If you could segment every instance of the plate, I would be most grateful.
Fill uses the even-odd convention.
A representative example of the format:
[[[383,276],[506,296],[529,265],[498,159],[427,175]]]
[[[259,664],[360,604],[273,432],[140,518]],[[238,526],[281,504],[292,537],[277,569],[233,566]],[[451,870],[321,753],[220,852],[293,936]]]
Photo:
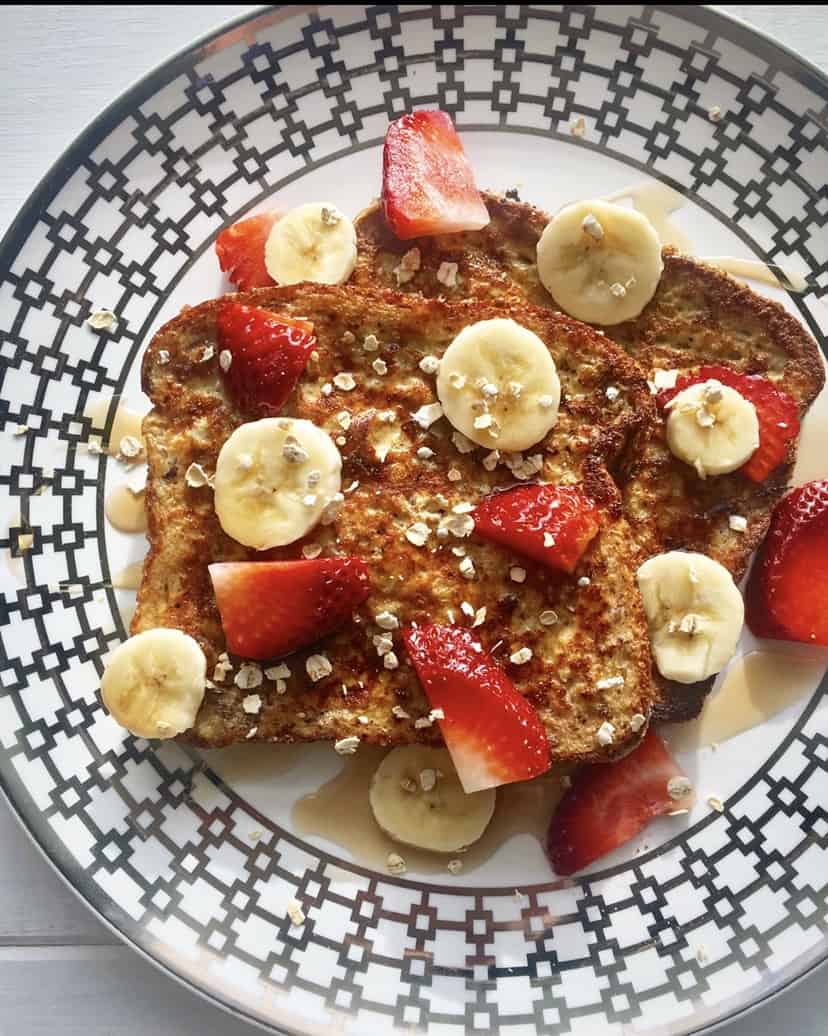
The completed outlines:
[[[825,251],[826,79],[789,52],[708,8],[666,6],[484,6],[273,8],[235,23],[169,61],[120,98],[79,138],[36,189],[1,245],[0,264],[2,391],[2,659],[0,663],[0,779],[14,811],[60,872],[106,922],[168,972],[235,1013],[277,1031],[571,1033],[696,1033],[767,998],[825,958],[828,732],[822,659],[806,659],[798,698],[768,721],[717,748],[680,754],[703,796],[689,816],[665,818],[579,879],[552,881],[535,837],[516,826],[510,839],[460,874],[413,868],[400,879],[353,859],[343,830],[302,799],[335,776],[343,761],[327,747],[198,753],[126,736],[102,710],[96,693],[104,657],[125,636],[131,594],[113,588],[113,576],[141,556],[141,537],[120,535],[104,519],[105,501],[126,475],[121,464],[89,447],[97,433],[111,431],[115,402],[89,417],[91,403],[116,397],[142,411],[137,362],[154,329],[181,308],[224,290],[211,247],[219,228],[277,197],[281,206],[327,196],[353,216],[379,191],[381,143],[388,120],[415,106],[439,106],[455,116],[482,186],[508,189],[552,211],[565,202],[653,180],[679,193],[673,219],[699,254],[761,259],[810,275],[804,294],[770,289],[824,342],[828,280]],[[805,424],[801,478],[828,426],[828,404],[821,398]],[[116,312],[117,328],[93,332],[85,320],[102,307]],[[292,926],[285,907],[295,897],[307,920]],[[586,132],[575,137],[569,125],[581,115]],[[706,804],[713,793],[725,802],[721,814]]]

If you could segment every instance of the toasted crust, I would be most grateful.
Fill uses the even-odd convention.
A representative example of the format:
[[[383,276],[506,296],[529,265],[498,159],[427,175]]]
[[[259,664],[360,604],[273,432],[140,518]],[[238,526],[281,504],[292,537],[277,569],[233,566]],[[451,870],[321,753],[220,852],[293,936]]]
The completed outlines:
[[[637,319],[612,328],[613,337],[649,371],[657,368],[687,370],[708,363],[720,363],[746,373],[762,374],[796,399],[802,418],[824,385],[824,369],[816,343],[798,322],[777,303],[760,296],[710,265],[666,251],[664,273],[656,296]],[[738,472],[701,480],[692,468],[673,457],[666,444],[661,422],[625,486],[625,505],[637,528],[642,521],[650,526],[641,536],[642,549],[649,550],[652,544],[702,551],[724,564],[738,581],[744,573],[751,554],[765,536],[773,508],[785,491],[796,458],[797,441],[790,443],[787,460],[762,483],[754,483]],[[733,532],[727,523],[730,514],[742,515],[749,521],[746,533]]]
[[[633,545],[610,468],[624,467],[640,449],[654,418],[653,403],[641,371],[622,351],[585,325],[549,310],[471,300],[454,304],[376,290],[304,285],[260,290],[236,298],[277,312],[312,319],[320,345],[284,414],[311,419],[343,442],[343,488],[355,482],[334,525],[318,528],[304,541],[322,544],[324,554],[357,554],[368,560],[374,591],[348,627],[288,659],[293,674],[283,695],[267,678],[256,690],[264,700],[260,714],[247,715],[240,704],[247,693],[228,679],[208,691],[194,727],[183,739],[206,747],[248,739],[281,741],[332,739],[355,735],[368,743],[389,744],[439,740],[438,727],[416,728],[413,720],[429,712],[427,703],[395,633],[399,669],[386,669],[372,642],[374,614],[389,608],[402,621],[470,621],[460,610],[461,601],[488,613],[476,632],[543,716],[555,760],[586,761],[626,751],[640,738],[629,726],[634,713],[649,715],[654,694],[645,619],[635,587]],[[520,559],[483,540],[432,537],[424,549],[409,544],[403,533],[415,521],[434,523],[439,514],[515,481],[503,466],[489,473],[479,461],[483,452],[460,454],[444,421],[427,434],[411,418],[412,411],[434,399],[434,380],[418,368],[424,354],[440,355],[463,325],[497,315],[513,315],[541,336],[555,358],[564,392],[559,424],[533,452],[543,453],[543,477],[553,481],[582,481],[605,510],[602,528],[573,577],[562,577],[527,564],[527,580],[518,586],[508,572]],[[190,309],[158,331],[143,359],[143,384],[155,407],[143,422],[149,465],[147,496],[150,547],[131,631],[171,625],[194,635],[207,653],[210,673],[225,644],[207,567],[211,561],[299,557],[302,544],[258,554],[226,537],[215,516],[210,488],[190,488],[183,477],[191,462],[213,471],[220,446],[246,417],[225,397],[216,357],[199,363],[205,345],[214,344],[218,299]],[[312,685],[303,668],[308,654],[325,652],[334,666],[332,676]],[[357,380],[353,392],[320,392],[337,372],[348,370]],[[453,548],[463,546],[473,559],[478,577],[463,579]],[[601,749],[594,734],[605,719],[616,726],[615,745]],[[508,655],[526,645],[534,652],[528,665],[511,665]],[[554,627],[539,624],[539,613],[552,608],[561,619]],[[599,680],[623,674],[623,687],[597,690]],[[380,354],[389,366],[387,376],[377,377],[370,364]],[[609,408],[603,392],[610,383],[620,387],[620,398]],[[362,341],[370,332],[379,338],[381,352],[366,352]],[[335,416],[346,408],[353,416],[346,434]],[[418,460],[416,450],[427,444],[436,455]],[[394,718],[394,705],[402,705],[411,718]],[[391,446],[384,463],[378,457],[377,446]],[[377,418],[390,410],[397,416],[393,424]],[[590,576],[589,586],[576,586],[580,575]],[[451,468],[461,473],[459,481],[447,478]]]
[[[637,319],[602,329],[649,373],[656,368],[687,371],[706,363],[722,363],[737,370],[766,375],[796,399],[802,417],[824,384],[824,368],[816,342],[781,305],[758,295],[723,272],[700,261],[664,249],[664,271],[655,296]],[[621,484],[625,510],[643,560],[661,551],[678,548],[703,552],[724,564],[738,581],[744,573],[751,554],[765,536],[773,508],[785,491],[796,455],[796,442],[790,445],[787,461],[758,486],[738,473],[703,480],[669,452],[660,420],[653,435],[624,470],[614,472]],[[395,284],[399,256],[414,246],[421,250],[421,269],[402,288],[431,296],[523,299],[540,306],[555,307],[555,302],[539,281],[536,263],[536,245],[550,217],[527,204],[485,194],[491,221],[482,231],[401,242],[387,228],[379,205],[366,209],[357,222],[359,260],[354,280],[359,284]],[[697,714],[713,681],[686,688],[658,679],[662,690],[656,712],[663,719],[684,720]],[[443,260],[458,262],[458,284],[450,289],[436,275]],[[731,530],[727,521],[730,514],[745,516],[748,524],[745,534]]]

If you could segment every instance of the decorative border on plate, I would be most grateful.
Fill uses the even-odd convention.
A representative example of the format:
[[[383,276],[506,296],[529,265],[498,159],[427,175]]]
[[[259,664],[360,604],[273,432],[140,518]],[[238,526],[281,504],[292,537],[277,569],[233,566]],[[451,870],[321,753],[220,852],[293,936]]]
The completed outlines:
[[[126,937],[185,980],[252,1019],[310,1030],[331,1011],[368,1024],[566,1033],[600,1020],[610,1030],[641,1019],[685,1033],[703,1003],[719,1019],[731,990],[745,988],[733,1010],[787,980],[800,958],[786,945],[793,931],[803,959],[826,954],[823,863],[828,831],[821,784],[828,766],[824,719],[825,683],[783,745],[716,815],[641,858],[583,879],[534,886],[519,900],[502,888],[459,888],[385,878],[319,851],[259,817],[177,746],[123,739],[96,701],[102,656],[123,636],[102,535],[106,461],[83,450],[92,424],[77,417],[91,391],[119,392],[165,299],[226,223],[314,167],[379,143],[386,120],[416,103],[441,104],[464,128],[537,133],[574,144],[566,126],[573,115],[585,116],[592,136],[576,145],[608,153],[680,189],[692,189],[707,210],[738,221],[742,238],[762,257],[783,263],[794,254],[817,272],[815,295],[828,291],[828,269],[819,265],[815,235],[826,224],[828,205],[804,173],[826,145],[826,80],[715,13],[675,7],[617,8],[486,7],[367,8],[361,21],[348,9],[279,9],[245,21],[175,58],[109,107],[49,173],[0,245],[0,288],[6,304],[0,335],[4,388],[0,414],[4,427],[28,424],[0,477],[0,493],[22,514],[0,546],[21,559],[25,584],[0,600],[0,779],[24,822],[68,880]],[[85,328],[91,297],[113,283],[121,290],[119,329],[96,337]],[[309,921],[293,930],[283,913],[291,894],[303,901]],[[722,123],[710,124],[706,112],[725,92],[733,103]],[[810,295],[797,302],[811,329],[823,339]],[[465,48],[466,31],[493,40],[492,48]],[[132,166],[136,159],[157,169],[154,184]],[[261,102],[250,112],[233,107],[257,91]],[[701,134],[707,146],[684,147],[683,133]],[[744,51],[720,49],[720,39],[735,36]],[[20,551],[20,536],[31,533],[32,549]],[[774,139],[762,141],[769,111]]]

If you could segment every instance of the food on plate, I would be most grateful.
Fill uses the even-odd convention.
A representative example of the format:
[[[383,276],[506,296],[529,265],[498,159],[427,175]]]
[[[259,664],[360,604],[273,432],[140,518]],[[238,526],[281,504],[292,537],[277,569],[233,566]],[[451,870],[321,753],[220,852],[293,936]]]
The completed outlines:
[[[474,323],[463,328],[449,346],[441,360],[436,382],[436,391],[445,416],[454,427],[474,443],[492,449],[514,452],[528,449],[543,440],[556,424],[560,402],[560,383],[553,358],[547,346],[536,334],[510,318],[495,318]]]
[[[639,441],[614,471],[642,560],[676,547],[708,555],[725,566],[737,582],[744,575],[751,553],[762,540],[775,502],[783,494],[795,460],[798,423],[824,384],[824,370],[817,346],[800,323],[778,304],[762,297],[713,267],[666,247],[661,254],[663,268],[653,296],[635,318],[598,327],[642,366],[654,393],[677,384],[686,387],[703,372],[741,393],[756,409],[761,441],[744,466],[730,473],[702,477],[694,466],[674,455],[667,443],[665,410],[650,436]],[[357,220],[358,258],[353,284],[385,284],[429,297],[505,299],[545,306],[562,303],[544,288],[539,267],[538,246],[551,217],[530,205],[485,192],[481,193],[491,219],[482,230],[398,240],[379,206],[368,207]],[[677,722],[697,715],[713,682],[676,685],[657,674],[658,694],[654,709],[655,717]],[[417,270],[411,278],[398,284],[395,273],[404,257],[416,250]],[[607,383],[606,408],[616,405],[615,385]],[[453,271],[450,279],[441,274],[448,263]],[[772,398],[765,385],[777,391]]]
[[[223,387],[219,355],[201,363],[205,345],[214,344],[221,299],[192,308],[160,329],[144,356],[143,384],[155,407],[143,422],[149,468],[147,491],[150,549],[132,631],[173,624],[199,639],[207,655],[211,684],[193,728],[182,737],[208,747],[250,740],[358,739],[369,744],[439,743],[441,731],[403,645],[401,629],[414,623],[468,626],[541,716],[554,760],[607,759],[637,742],[632,716],[649,715],[653,691],[645,615],[635,583],[635,553],[609,467],[615,467],[651,425],[656,411],[645,378],[622,352],[586,326],[546,309],[475,301],[455,304],[365,289],[304,284],[296,287],[263,289],[235,301],[312,322],[318,345],[279,417],[256,421]],[[477,447],[445,420],[434,388],[441,357],[464,327],[489,319],[514,319],[546,344],[558,370],[562,392],[557,422],[542,441],[524,454]],[[220,562],[281,561],[341,556],[361,558],[370,569],[371,593],[341,628],[272,666],[223,654],[228,650],[208,566]],[[508,547],[475,534],[472,511],[495,490],[539,479],[552,485],[579,485],[603,516],[573,575],[527,564]],[[308,477],[317,470],[323,480],[310,492],[334,497],[317,521],[318,500],[305,505],[288,464]],[[274,422],[281,444],[292,434],[308,455],[292,463],[274,448]],[[189,487],[185,474],[193,463],[214,474],[215,486]],[[262,706],[253,714],[242,708],[253,681]],[[597,733],[605,721],[615,725],[612,742],[599,741]],[[617,384],[620,399],[606,406],[605,387]],[[327,440],[331,440],[343,464],[340,476]],[[263,553],[266,541],[284,543]],[[270,489],[291,486],[287,497]]]
[[[306,281],[325,284],[341,284],[349,278],[355,266],[357,254],[354,224],[331,203],[314,203],[301,205],[286,212],[271,228],[265,246],[265,265],[268,273],[276,284],[291,285]]]
[[[535,777],[549,770],[550,763],[547,733],[535,709],[516,688],[505,672],[470,630],[454,626],[434,624],[408,627],[403,633],[406,650],[438,720],[441,732],[464,790],[469,793]]]
[[[337,557],[268,562],[221,562],[210,565],[209,570],[228,650],[239,656],[259,660],[281,658],[319,640],[351,619],[354,611],[370,594],[370,577],[368,567],[361,559]]]
[[[600,528],[599,510],[584,491],[576,486],[524,485],[498,492],[484,499],[472,514],[478,535],[504,545],[517,553],[552,568],[572,573],[587,547]]]
[[[488,223],[488,212],[475,183],[474,174],[450,117],[443,112],[424,110],[406,114],[388,126],[383,153],[382,202],[386,220],[399,240],[405,240],[425,234],[446,233],[480,229]]]
[[[270,286],[274,283],[265,264],[265,245],[273,225],[281,217],[279,212],[271,211],[246,218],[224,229],[217,238],[215,248],[220,268],[241,292],[258,287]]]
[[[657,815],[686,813],[695,801],[690,783],[650,726],[651,719],[689,719],[735,652],[746,612],[737,583],[761,543],[748,589],[748,622],[756,635],[828,645],[822,593],[828,578],[828,480],[810,483],[782,498],[795,457],[800,421],[825,381],[817,346],[793,317],[710,266],[664,247],[646,216],[601,198],[568,204],[551,217],[528,205],[481,192],[450,117],[439,111],[416,111],[390,124],[384,145],[382,196],[352,223],[331,201],[259,214],[222,231],[215,244],[220,266],[245,294],[189,308],[157,333],[143,358],[143,385],[154,406],[143,426],[149,470],[146,492],[150,546],[130,639],[113,653],[101,686],[105,703],[117,720],[137,733],[215,747],[242,741],[331,740],[344,756],[365,743],[394,746],[373,775],[369,801],[379,827],[398,842],[438,852],[458,852],[483,836],[495,809],[496,787],[534,779],[560,762],[580,766],[551,820],[546,851],[558,875],[571,875],[627,841]]]
[[[133,636],[119,645],[108,658],[101,684],[102,701],[115,720],[133,733],[142,737],[163,739],[175,737],[192,727],[205,693],[206,661],[204,653],[196,640],[179,629],[171,628],[154,628]]]
[[[257,307],[229,301],[220,310],[217,317],[217,340],[220,369],[226,389],[246,412],[262,417],[278,416],[302,374],[316,343],[312,324],[306,321],[291,321]]]
[[[214,489],[215,514],[224,532],[241,544],[260,551],[293,543],[306,535],[319,523],[331,518],[342,499],[341,488],[342,458],[331,436],[310,420],[277,417],[240,424],[224,442],[215,460]]]
[[[658,286],[663,267],[659,237],[649,220],[638,211],[601,200],[575,202],[563,208],[548,222],[537,244],[537,270],[540,281],[558,305],[570,315],[586,322],[602,325],[614,325],[638,316],[652,298]]]
[[[536,305],[551,305],[550,297],[539,280],[536,262],[537,243],[549,219],[546,214],[526,203],[512,201],[487,191],[480,193],[488,217],[480,230],[429,232],[411,239],[399,239],[386,219],[381,201],[368,204],[356,218],[357,263],[350,283],[356,286],[375,288],[382,287],[421,294],[427,297],[499,299],[506,297],[527,300]]]
[[[654,661],[662,675],[683,684],[697,683],[720,672],[733,657],[744,622],[744,606],[741,594],[728,570],[718,562],[702,554],[683,551],[670,551],[648,559],[639,567],[637,577],[647,618]]]
[[[766,538],[759,548],[750,576],[746,593],[748,626],[756,636],[828,646],[828,608],[826,604],[826,587],[828,583],[828,478],[813,481],[795,489],[782,499],[774,511]]]
[[[589,766],[580,770],[558,805],[549,827],[546,846],[548,857],[556,873],[564,877],[575,873],[632,839],[655,817],[689,809],[695,800],[690,782],[657,735],[651,730],[633,751],[615,763]]]
[[[490,788],[468,793],[459,780],[450,755],[446,749],[417,745],[409,745],[392,749],[382,760],[371,781],[369,796],[372,812],[380,828],[397,842],[440,853],[454,853],[477,841],[483,834],[492,818],[496,802],[496,791]]]
[[[700,478],[729,473],[741,467],[752,457],[759,445],[759,425],[755,406],[737,391],[714,378],[701,382],[697,382],[682,390],[666,404],[666,438],[668,446],[675,456],[694,467]]]
[[[674,387],[662,389],[657,398],[660,407],[672,413],[676,398],[700,384],[718,383],[723,389],[728,388],[753,407],[757,422],[757,445],[741,467],[742,473],[754,482],[761,483],[786,460],[792,461],[800,428],[799,409],[794,398],[766,377],[754,374],[743,374],[723,366],[703,366],[697,370],[677,377]],[[715,438],[715,427],[719,414],[711,414],[714,418],[711,438]],[[736,430],[744,423],[738,420]],[[668,418],[668,442],[670,436]]]

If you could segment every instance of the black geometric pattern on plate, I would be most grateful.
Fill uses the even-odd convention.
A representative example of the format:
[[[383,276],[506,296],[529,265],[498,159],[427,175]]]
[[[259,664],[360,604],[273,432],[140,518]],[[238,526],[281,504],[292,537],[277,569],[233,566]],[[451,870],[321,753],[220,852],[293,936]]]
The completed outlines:
[[[723,219],[763,258],[812,271],[810,292],[796,300],[802,318],[822,343],[828,285],[827,84],[783,51],[707,10],[682,8],[475,6],[276,9],[240,24],[160,68],[105,113],[74,145],[39,187],[4,241],[0,258],[0,421],[5,434],[0,493],[7,519],[0,544],[9,567],[0,601],[0,777],[15,807],[58,866],[105,917],[162,964],[242,1013],[284,1025],[325,1021],[331,1009],[357,1016],[366,1027],[564,1033],[645,1023],[683,1032],[769,993],[825,954],[828,742],[822,688],[786,740],[717,815],[629,864],[583,879],[514,890],[434,885],[374,874],[322,853],[261,817],[179,746],[123,737],[98,704],[97,687],[104,655],[126,635],[113,592],[102,505],[108,461],[85,447],[91,435],[109,432],[81,416],[91,395],[120,393],[165,301],[227,224],[279,189],[320,167],[380,142],[388,120],[415,106],[441,106],[465,129],[540,134],[595,156],[608,155],[687,194]],[[115,331],[92,333],[84,322],[102,298],[120,317]],[[291,928],[284,906],[293,895],[303,904],[308,922]],[[582,115],[585,137],[572,138],[568,122]]]

